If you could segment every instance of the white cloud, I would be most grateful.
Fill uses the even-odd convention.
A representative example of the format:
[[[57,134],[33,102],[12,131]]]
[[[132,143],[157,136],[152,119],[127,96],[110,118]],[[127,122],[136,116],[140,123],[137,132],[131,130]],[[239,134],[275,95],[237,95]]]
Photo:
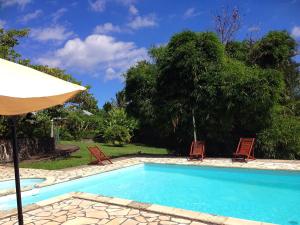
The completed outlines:
[[[64,26],[58,25],[56,25],[51,27],[37,28],[31,29],[31,34],[30,36],[34,39],[40,41],[51,41],[49,40],[58,41],[62,41],[68,39],[71,35],[72,37],[73,33],[72,31],[68,31]]]
[[[119,27],[120,26],[114,25],[111,23],[104,23],[106,24],[98,25],[94,28],[94,33],[101,34],[106,34],[116,32],[121,32],[121,28]]]
[[[198,16],[202,13],[195,10],[197,9],[193,8],[188,8],[185,12],[183,16],[185,19],[186,19]]]
[[[298,38],[300,38],[300,26],[294,26],[291,33],[293,37]]]
[[[38,9],[40,10],[35,10],[34,12],[26,14],[18,20],[21,21],[19,22],[26,23],[32,20],[37,18],[42,15],[43,11],[42,13],[42,10]]]
[[[135,29],[137,29],[147,27],[152,27],[157,26],[156,18],[154,14],[150,14],[152,15],[144,16],[137,16],[131,21],[127,24],[130,28]]]
[[[94,11],[99,12],[103,12],[105,9],[106,4],[105,0],[89,0],[89,5],[91,10]]]
[[[262,29],[258,26],[252,26],[248,28],[248,31],[251,32],[258,32]]]
[[[1,20],[0,18],[0,30],[2,27],[3,29],[6,23],[6,21],[5,20]]]
[[[138,10],[134,5],[130,5],[129,7],[129,11],[131,15],[137,15],[139,11]]]
[[[8,7],[16,5],[22,9],[33,0],[0,0],[0,6],[3,7]]]
[[[61,8],[59,9],[51,15],[52,19],[53,22],[56,23],[60,17],[61,18],[68,10],[65,8]]]
[[[112,37],[107,35],[94,34],[87,37],[83,40],[79,38],[71,39],[65,43],[64,47],[58,49],[48,56],[46,57],[42,57],[37,60],[39,63],[46,64],[50,66],[56,66],[64,68],[71,68],[77,72],[83,73],[98,74],[98,75],[103,74],[104,79],[122,79],[122,75],[127,69],[138,61],[145,59],[148,57],[146,48],[139,48],[132,42],[127,42],[119,41]]]

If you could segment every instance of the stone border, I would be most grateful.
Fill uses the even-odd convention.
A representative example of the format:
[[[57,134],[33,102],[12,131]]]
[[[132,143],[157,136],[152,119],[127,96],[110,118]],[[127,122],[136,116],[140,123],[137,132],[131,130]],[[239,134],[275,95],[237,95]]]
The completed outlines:
[[[256,221],[246,220],[237,218],[221,216],[206,213],[202,213],[193,211],[170,207],[153,204],[142,203],[130,200],[113,197],[109,197],[93,194],[78,192],[72,192],[67,194],[66,194],[35,203],[36,204],[29,205],[23,208],[24,213],[47,206],[68,199],[79,199],[102,203],[112,205],[122,206],[123,207],[141,210],[149,212],[154,213],[176,217],[205,223],[209,224],[224,225],[242,225],[240,224],[249,225],[273,225],[275,224]],[[15,209],[5,213],[0,213],[0,220],[6,218],[17,215],[16,209]]]

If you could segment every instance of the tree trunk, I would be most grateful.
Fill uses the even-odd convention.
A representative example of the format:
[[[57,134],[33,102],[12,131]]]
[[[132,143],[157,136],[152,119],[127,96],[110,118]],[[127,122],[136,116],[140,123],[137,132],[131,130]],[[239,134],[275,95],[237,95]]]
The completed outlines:
[[[194,108],[192,111],[193,126],[194,141],[197,141],[196,126],[195,118],[194,113]]]

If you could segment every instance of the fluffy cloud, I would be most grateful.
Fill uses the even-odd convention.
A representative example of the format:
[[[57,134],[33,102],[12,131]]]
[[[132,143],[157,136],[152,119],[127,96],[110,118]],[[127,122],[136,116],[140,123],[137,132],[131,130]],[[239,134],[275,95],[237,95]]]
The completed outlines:
[[[138,29],[146,27],[152,27],[157,26],[156,18],[154,14],[150,14],[152,15],[142,16],[137,16],[132,19],[134,20],[132,20],[127,24],[130,28],[134,29]]]
[[[58,25],[56,25],[51,27],[37,28],[31,29],[31,34],[30,36],[34,39],[40,41],[62,41],[67,39],[74,34],[72,33],[74,32],[68,31],[64,26]]]
[[[120,26],[114,25],[111,23],[104,23],[106,24],[98,25],[94,28],[94,33],[101,34],[106,34],[116,32],[121,32],[121,28],[119,27]]]
[[[68,10],[65,8],[61,8],[59,9],[51,15],[52,19],[53,22],[56,23],[60,17],[61,18]]]
[[[186,10],[183,16],[185,19],[186,19],[198,16],[202,13],[195,10],[197,9],[193,8],[190,8]]]
[[[35,10],[34,12],[26,14],[19,19],[20,22],[25,23],[26,23],[32,20],[37,18],[37,17],[41,16],[43,12],[41,11],[43,10]]]
[[[294,26],[291,33],[293,37],[298,38],[300,38],[300,26]]]
[[[138,10],[134,5],[130,5],[129,8],[129,13],[132,15],[137,15],[138,14]]]
[[[105,6],[106,4],[105,0],[92,0],[94,1],[89,0],[89,5],[91,10],[97,12],[101,12],[105,10]]]
[[[37,60],[39,63],[71,69],[81,73],[87,73],[99,75],[103,74],[105,79],[122,79],[122,75],[127,69],[138,61],[148,58],[146,48],[139,48],[132,42],[127,42],[119,41],[112,37],[107,35],[94,34],[87,37],[83,40],[79,38],[72,39],[66,42],[62,48],[58,49],[46,57],[42,57]]]
[[[5,20],[1,20],[0,18],[0,30],[2,27],[3,29],[6,23],[6,21]]]
[[[0,6],[3,7],[8,7],[16,5],[21,8],[23,9],[26,5],[30,3],[33,0],[0,0]]]

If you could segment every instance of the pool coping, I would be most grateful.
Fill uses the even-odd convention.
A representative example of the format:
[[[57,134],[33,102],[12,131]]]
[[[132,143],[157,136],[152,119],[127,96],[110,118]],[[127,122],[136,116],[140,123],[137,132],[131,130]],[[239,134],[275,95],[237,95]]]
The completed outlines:
[[[128,208],[136,209],[159,214],[177,217],[179,218],[192,220],[209,224],[224,225],[242,225],[240,224],[249,225],[275,225],[270,223],[248,220],[231,217],[221,216],[216,215],[207,213],[204,213],[188,210],[178,208],[159,205],[155,204],[151,204],[139,202],[122,198],[110,197],[94,194],[79,192],[72,192],[55,197],[45,200],[23,207],[23,213],[29,212],[38,209],[42,208],[49,205],[69,199],[79,199],[102,203],[107,204],[120,206]],[[17,209],[12,209],[12,210],[1,212],[0,210],[0,220],[13,216],[17,215]]]

